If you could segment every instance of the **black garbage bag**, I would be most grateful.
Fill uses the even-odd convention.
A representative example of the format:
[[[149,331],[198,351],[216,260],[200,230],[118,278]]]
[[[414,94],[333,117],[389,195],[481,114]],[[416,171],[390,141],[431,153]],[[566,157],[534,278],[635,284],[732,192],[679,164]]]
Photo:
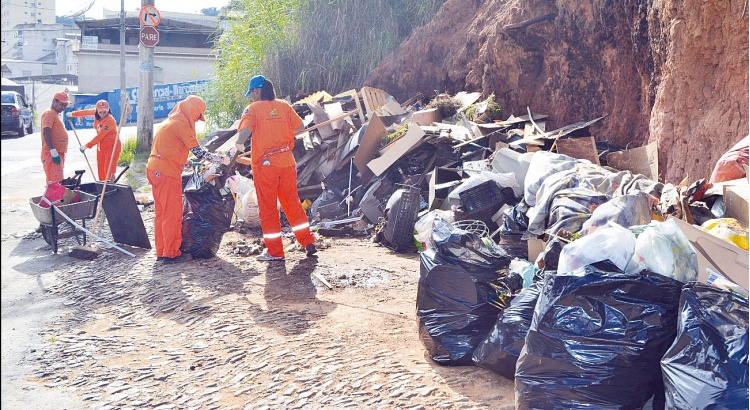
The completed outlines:
[[[483,339],[474,351],[472,358],[474,364],[492,371],[509,379],[513,379],[515,373],[517,360],[521,351],[532,320],[534,310],[543,282],[539,280],[523,290],[514,297],[508,306],[498,318],[490,333]]]
[[[200,188],[185,190],[183,194],[182,242],[180,248],[181,252],[191,254],[193,258],[210,258],[215,256],[219,248],[224,233],[229,230],[235,204],[233,198],[229,195],[225,196],[221,195],[219,188],[205,182]]]
[[[546,274],[525,344],[518,359],[515,377],[515,400],[517,409],[640,409],[655,395],[654,408],[663,408],[664,400],[660,360],[671,344],[676,334],[679,297],[682,283],[673,279],[647,271],[636,274],[621,273],[612,263],[597,263],[566,273]]]
[[[484,241],[475,234],[455,228],[438,216],[434,224],[432,239],[436,246],[420,254],[420,275],[416,305],[420,339],[434,361],[442,365],[472,365],[471,355],[476,346],[490,330],[510,295],[498,289],[498,283],[505,283],[504,289],[512,293],[514,288],[520,288],[523,279],[518,276],[513,280],[504,281],[498,271],[509,266],[510,260],[503,250],[490,241]]]
[[[528,218],[525,214],[529,207],[522,201],[512,207],[505,210],[502,219],[503,220],[498,237],[498,243],[505,247],[509,254],[520,259],[528,259],[528,245],[527,240],[522,239],[523,233],[528,229]]]
[[[748,300],[733,293],[700,283],[693,282],[683,288],[680,303],[679,321],[676,339],[662,359],[661,364],[665,387],[667,408],[674,409],[748,409],[748,403],[748,312]]]

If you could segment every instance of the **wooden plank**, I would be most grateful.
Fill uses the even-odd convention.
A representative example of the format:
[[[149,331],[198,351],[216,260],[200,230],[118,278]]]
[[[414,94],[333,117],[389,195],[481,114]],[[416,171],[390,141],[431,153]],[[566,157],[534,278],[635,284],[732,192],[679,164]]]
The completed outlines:
[[[557,140],[557,152],[575,158],[588,160],[594,164],[601,165],[599,159],[594,138],[589,136],[590,137],[566,138]]]
[[[366,112],[367,118],[371,118],[374,112],[381,106],[385,103],[386,97],[385,98],[386,92],[382,90],[375,88],[366,86],[361,88],[361,92],[363,101],[365,105]]]

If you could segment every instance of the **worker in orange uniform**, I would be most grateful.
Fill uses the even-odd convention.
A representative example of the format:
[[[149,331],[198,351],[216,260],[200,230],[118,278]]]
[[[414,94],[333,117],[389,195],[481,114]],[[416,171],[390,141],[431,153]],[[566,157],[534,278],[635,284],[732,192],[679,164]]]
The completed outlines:
[[[51,107],[42,114],[40,122],[42,130],[42,146],[41,159],[46,177],[47,183],[59,183],[64,177],[63,172],[68,143],[68,134],[62,121],[60,115],[65,109],[69,103],[68,95],[64,92],[59,92],[54,95]]]
[[[147,179],[152,187],[155,214],[154,227],[157,259],[168,263],[179,263],[192,259],[190,254],[182,254],[180,248],[182,241],[182,188],[181,173],[191,151],[198,159],[204,158],[216,164],[229,164],[229,158],[221,155],[208,152],[200,146],[196,136],[195,121],[205,121],[206,104],[199,96],[190,95],[175,106],[154,136],[151,153],[147,165]]]
[[[251,137],[251,163],[258,202],[260,220],[266,249],[257,259],[265,261],[284,260],[284,255],[280,217],[277,207],[277,199],[291,225],[298,243],[304,247],[309,258],[317,252],[307,216],[301,205],[297,189],[297,179],[296,164],[292,151],[294,147],[294,135],[304,129],[302,120],[287,102],[277,99],[271,82],[261,75],[257,75],[250,80],[248,90],[245,95],[251,97],[253,102],[245,108],[238,129],[237,152],[244,151],[246,140]]]
[[[82,153],[87,149],[97,145],[97,165],[98,177],[100,181],[108,180],[113,182],[117,164],[122,148],[122,144],[119,140],[117,134],[117,124],[110,110],[110,106],[106,100],[99,100],[94,109],[80,110],[68,113],[68,118],[75,117],[95,116],[95,121],[93,127],[97,133],[93,139],[79,148]],[[106,171],[108,166],[110,166],[109,172]]]

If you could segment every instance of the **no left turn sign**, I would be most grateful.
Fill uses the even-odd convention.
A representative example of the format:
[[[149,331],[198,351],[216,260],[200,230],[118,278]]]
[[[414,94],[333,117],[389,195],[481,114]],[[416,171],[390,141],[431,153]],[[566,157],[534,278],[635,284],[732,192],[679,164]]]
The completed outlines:
[[[140,21],[142,25],[155,27],[159,24],[161,19],[160,12],[152,5],[148,5],[141,8],[139,15]]]

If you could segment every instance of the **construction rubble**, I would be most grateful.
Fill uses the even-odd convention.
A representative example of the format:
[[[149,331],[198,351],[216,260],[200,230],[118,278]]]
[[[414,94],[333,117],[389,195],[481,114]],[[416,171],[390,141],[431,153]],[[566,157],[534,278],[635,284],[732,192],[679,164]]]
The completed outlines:
[[[297,137],[295,150],[300,198],[318,237],[370,236],[396,252],[420,252],[420,276],[416,307],[420,337],[432,360],[443,365],[477,365],[515,380],[516,408],[708,408],[746,408],[748,401],[748,138],[743,139],[719,161],[713,176],[676,184],[660,183],[656,143],[628,149],[597,142],[588,130],[605,117],[592,118],[547,131],[548,116],[530,111],[506,117],[493,99],[466,92],[427,99],[420,95],[400,104],[383,90],[366,87],[331,96],[323,90],[293,103],[307,130]],[[234,208],[231,221],[217,222],[251,234],[235,253],[246,256],[260,252],[258,216],[248,152],[236,160],[226,172],[224,193],[231,192],[230,200],[216,199],[224,210]],[[205,138],[204,147],[215,152],[228,152],[235,145],[237,121],[232,128],[216,131]],[[214,171],[186,173],[185,180],[209,182]]]

